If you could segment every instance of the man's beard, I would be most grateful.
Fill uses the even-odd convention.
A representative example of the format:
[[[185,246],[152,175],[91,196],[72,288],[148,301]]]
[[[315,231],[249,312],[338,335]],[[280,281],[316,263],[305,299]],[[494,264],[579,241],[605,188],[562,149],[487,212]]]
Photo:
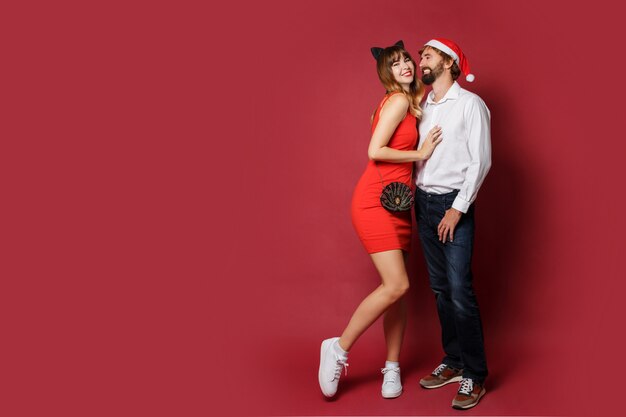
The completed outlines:
[[[422,73],[422,82],[426,85],[430,85],[434,83],[434,82],[444,71],[443,63],[440,63],[438,66],[433,69],[426,67],[430,69],[430,73],[426,74]]]

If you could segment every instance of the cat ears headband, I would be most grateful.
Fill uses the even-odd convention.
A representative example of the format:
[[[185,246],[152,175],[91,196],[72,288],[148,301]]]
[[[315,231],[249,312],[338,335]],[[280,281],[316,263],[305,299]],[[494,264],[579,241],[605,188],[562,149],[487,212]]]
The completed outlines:
[[[378,58],[385,48],[376,47],[372,47],[371,50],[371,52],[375,59],[378,60]],[[399,46],[403,48],[404,48],[404,45],[402,40],[400,40],[393,45],[394,46]]]

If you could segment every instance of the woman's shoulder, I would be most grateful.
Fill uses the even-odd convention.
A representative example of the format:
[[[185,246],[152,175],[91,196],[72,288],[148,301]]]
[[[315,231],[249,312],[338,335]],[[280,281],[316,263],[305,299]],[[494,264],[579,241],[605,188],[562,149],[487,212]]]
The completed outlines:
[[[381,109],[384,107],[391,107],[397,110],[407,111],[410,103],[406,95],[400,92],[393,92],[386,95],[381,102]]]
[[[409,103],[409,100],[407,96],[401,92],[397,91],[395,91],[385,95],[385,97],[383,100],[398,102],[404,102]]]

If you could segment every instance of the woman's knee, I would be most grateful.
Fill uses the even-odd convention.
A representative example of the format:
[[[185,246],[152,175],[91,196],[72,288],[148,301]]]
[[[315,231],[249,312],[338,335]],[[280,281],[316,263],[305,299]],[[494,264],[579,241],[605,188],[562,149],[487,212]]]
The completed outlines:
[[[390,284],[384,286],[387,293],[390,299],[394,302],[398,300],[407,293],[410,287],[408,280],[396,283]]]

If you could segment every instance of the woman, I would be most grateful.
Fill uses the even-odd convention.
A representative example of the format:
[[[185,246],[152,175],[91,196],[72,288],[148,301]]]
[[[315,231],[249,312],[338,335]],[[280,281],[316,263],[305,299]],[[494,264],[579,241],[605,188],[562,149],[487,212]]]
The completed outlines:
[[[382,283],[361,302],[341,336],[322,341],[319,374],[320,388],[325,396],[332,397],[336,392],[341,373],[347,366],[348,353],[356,341],[371,324],[384,313],[384,331],[387,347],[387,360],[382,371],[384,375],[381,393],[384,398],[397,398],[402,392],[400,377],[399,356],[406,323],[406,309],[402,297],[410,287],[405,263],[411,240],[411,211],[391,213],[381,206],[380,199],[383,186],[396,181],[412,186],[412,169],[415,161],[428,159],[442,138],[440,129],[437,125],[429,133],[421,148],[417,150],[417,120],[421,115],[419,104],[424,94],[423,83],[415,76],[416,64],[400,41],[393,46],[384,49],[372,47],[372,52],[377,60],[378,75],[387,92],[373,115],[372,134],[368,150],[369,162],[355,189],[352,202],[352,220],[358,235],[370,256],[381,277]]]

